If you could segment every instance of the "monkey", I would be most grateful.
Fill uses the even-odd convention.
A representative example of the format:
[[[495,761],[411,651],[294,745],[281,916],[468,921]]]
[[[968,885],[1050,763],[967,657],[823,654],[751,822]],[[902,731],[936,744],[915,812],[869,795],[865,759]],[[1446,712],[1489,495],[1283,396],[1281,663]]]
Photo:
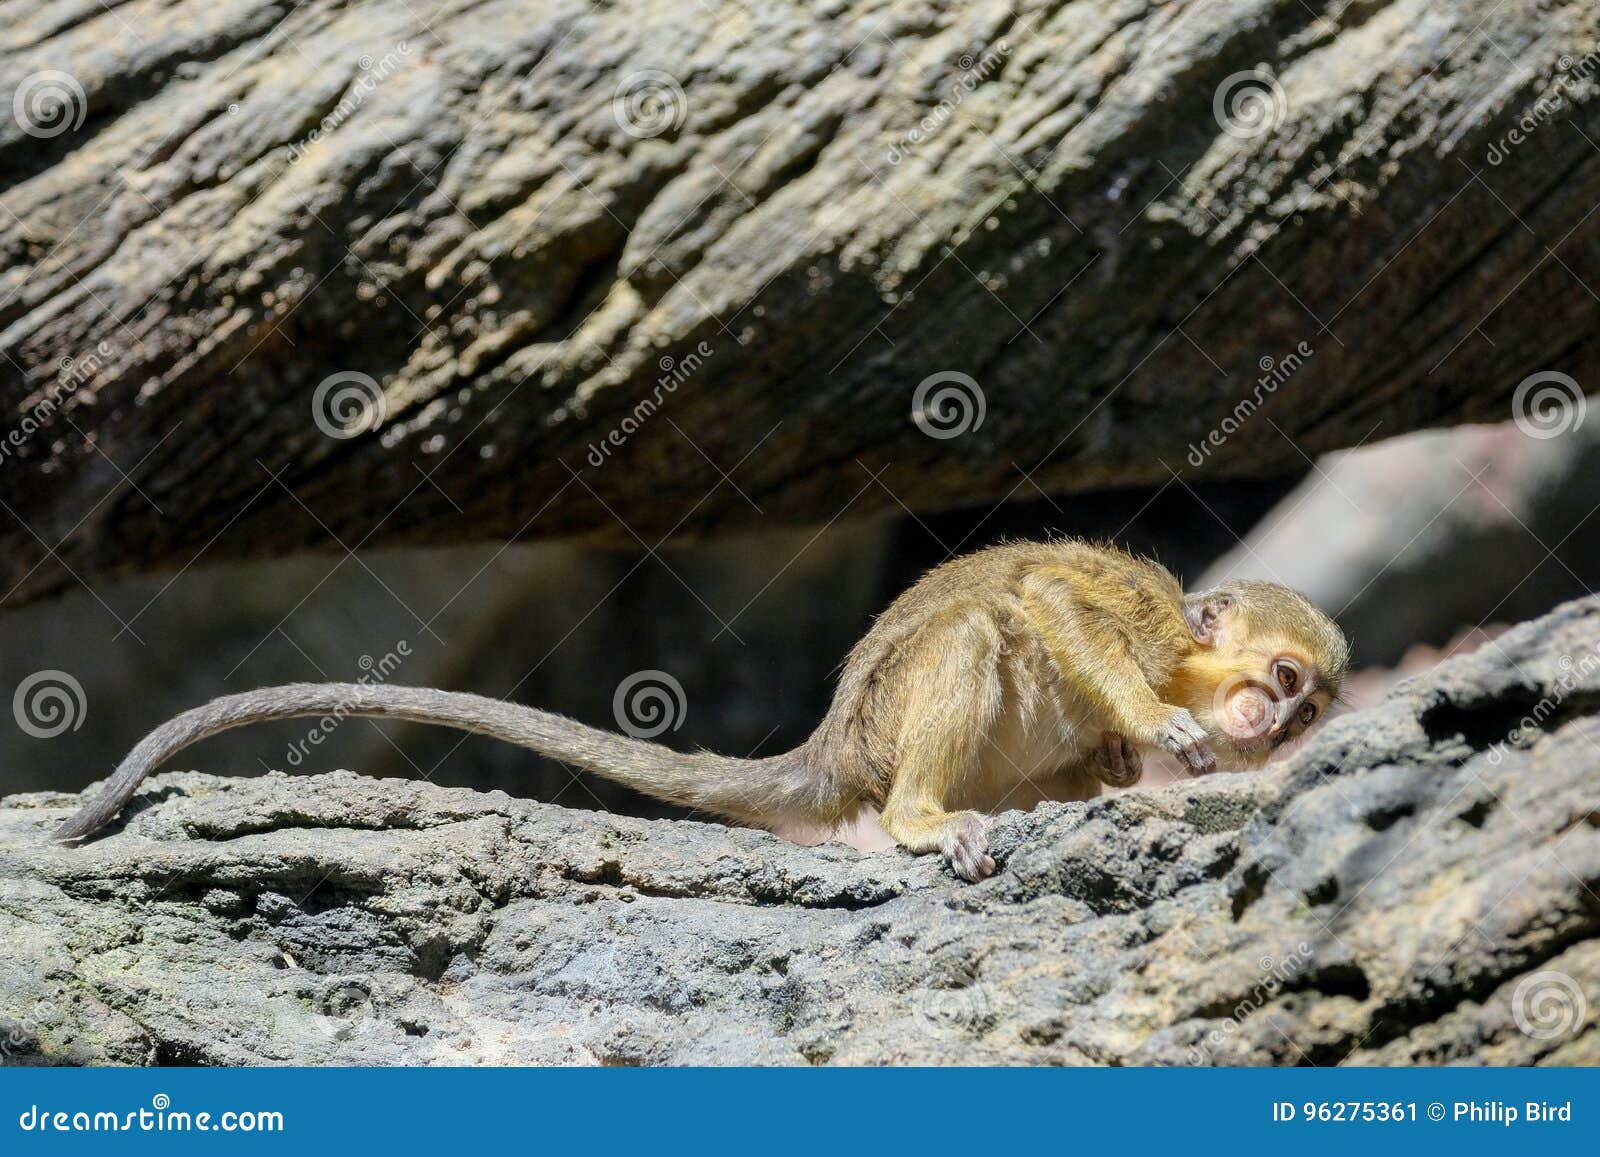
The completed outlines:
[[[1111,545],[1059,539],[1005,543],[959,557],[931,570],[890,604],[846,657],[831,705],[810,737],[786,754],[742,760],[706,752],[684,753],[533,708],[470,694],[382,684],[296,684],[229,695],[179,715],[151,732],[124,759],[102,791],[59,827],[54,839],[76,844],[113,820],[149,773],[181,749],[218,732],[262,721],[333,714],[424,722],[484,734],[600,774],[663,801],[763,829],[792,823],[830,829],[872,804],[887,835],[912,853],[939,853],[958,877],[975,883],[997,870],[987,844],[990,813],[1049,800],[1083,800],[1139,780],[1145,752],[1168,751],[1193,775],[1254,768],[1315,724],[1339,697],[1351,654],[1342,630],[1306,597],[1277,583],[1243,579],[1187,595],[1170,570]]]

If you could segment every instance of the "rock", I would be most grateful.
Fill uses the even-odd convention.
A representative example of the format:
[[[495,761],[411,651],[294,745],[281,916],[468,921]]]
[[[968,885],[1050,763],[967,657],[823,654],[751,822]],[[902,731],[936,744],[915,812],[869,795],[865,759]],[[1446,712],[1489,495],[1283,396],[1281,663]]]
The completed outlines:
[[[1600,598],[1572,603],[1403,685],[1379,707],[1333,720],[1291,758],[1258,775],[1230,775],[1000,816],[993,832],[1000,873],[977,887],[958,883],[934,858],[787,845],[764,833],[697,823],[630,819],[354,773],[245,779],[181,772],[150,780],[127,824],[82,849],[51,846],[44,837],[79,799],[47,791],[0,800],[0,1007],[10,1063],[1064,1064],[1600,1063],[1600,723]]]
[[[1290,474],[1318,453],[1430,425],[1507,418],[1520,381],[1558,370],[1591,390],[1600,376],[1600,301],[1577,281],[1600,263],[1600,111],[1595,74],[1600,14],[1589,0],[1370,0],[1333,6],[1283,0],[1045,2],[846,0],[826,5],[492,0],[419,14],[406,0],[175,0],[127,14],[78,0],[8,0],[0,50],[0,163],[0,471],[5,481],[0,568],[7,605],[117,574],[345,546],[578,537],[626,545],[1053,493]]]
[[[1396,664],[1417,644],[1442,645],[1467,626],[1529,619],[1600,585],[1600,538],[1582,532],[1596,508],[1594,496],[1600,488],[1600,423],[1583,424],[1587,406],[1567,411],[1568,429],[1540,430],[1527,422],[1463,427],[1410,435],[1330,457],[1197,580],[1201,588],[1235,577],[1269,577],[1296,588],[1331,611],[1354,641],[1357,663]]]

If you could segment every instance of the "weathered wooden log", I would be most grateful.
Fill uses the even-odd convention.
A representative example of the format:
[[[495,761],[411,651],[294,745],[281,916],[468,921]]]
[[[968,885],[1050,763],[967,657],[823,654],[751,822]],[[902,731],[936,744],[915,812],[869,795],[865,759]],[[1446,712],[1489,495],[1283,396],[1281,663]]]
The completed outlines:
[[[823,523],[877,509],[928,508],[1094,486],[1167,484],[1174,475],[1280,476],[1317,452],[1425,425],[1507,415],[1518,382],[1542,370],[1597,382],[1599,231],[1598,11],[1585,0],[1362,0],[1333,4],[1272,0],[774,4],[496,0],[464,6],[381,0],[352,7],[329,0],[10,0],[0,38],[0,88],[14,114],[0,123],[0,548],[9,603],[108,574],[315,547],[578,535],[634,544],[758,523]]]

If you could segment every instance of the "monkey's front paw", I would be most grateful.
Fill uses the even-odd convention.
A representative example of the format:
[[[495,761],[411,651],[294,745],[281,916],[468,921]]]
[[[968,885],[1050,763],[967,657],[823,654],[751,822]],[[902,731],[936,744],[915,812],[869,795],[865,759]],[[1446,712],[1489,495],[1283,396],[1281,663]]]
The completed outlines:
[[[1157,735],[1157,741],[1162,747],[1176,756],[1191,775],[1204,775],[1215,771],[1217,766],[1207,735],[1187,709],[1177,708]]]
[[[956,816],[946,827],[942,843],[943,855],[960,878],[975,883],[993,874],[996,867],[994,859],[988,853],[987,824],[976,812],[965,812]]]
[[[1115,787],[1126,787],[1138,782],[1142,775],[1142,756],[1132,743],[1118,732],[1106,731],[1102,737],[1102,743],[1096,753],[1095,774],[1105,784]]]

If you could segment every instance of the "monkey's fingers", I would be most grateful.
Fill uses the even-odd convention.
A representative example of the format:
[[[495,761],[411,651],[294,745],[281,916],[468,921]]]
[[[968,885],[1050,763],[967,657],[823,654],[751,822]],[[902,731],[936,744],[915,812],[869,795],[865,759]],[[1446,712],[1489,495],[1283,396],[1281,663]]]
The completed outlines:
[[[1208,742],[1203,740],[1187,746],[1178,753],[1180,760],[1191,775],[1206,775],[1217,771],[1217,764]]]
[[[1174,711],[1159,737],[1162,746],[1176,756],[1191,775],[1204,775],[1215,771],[1217,767],[1206,733],[1188,710],[1179,708]]]

